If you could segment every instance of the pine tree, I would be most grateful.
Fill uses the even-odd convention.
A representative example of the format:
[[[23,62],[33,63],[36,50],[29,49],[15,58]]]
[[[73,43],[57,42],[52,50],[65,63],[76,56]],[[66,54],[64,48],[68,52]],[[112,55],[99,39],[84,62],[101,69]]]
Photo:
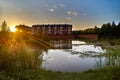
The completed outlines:
[[[3,21],[1,27],[1,31],[4,32],[8,32],[9,30],[8,26],[7,25],[6,21]]]

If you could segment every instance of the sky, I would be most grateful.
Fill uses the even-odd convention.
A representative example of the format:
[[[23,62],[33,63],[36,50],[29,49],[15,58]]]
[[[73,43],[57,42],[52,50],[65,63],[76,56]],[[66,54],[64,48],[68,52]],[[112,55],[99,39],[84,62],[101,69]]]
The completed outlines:
[[[4,20],[7,21],[7,22],[9,26],[21,24],[25,24],[31,26],[31,25],[40,24],[72,24],[73,26],[73,30],[79,30],[89,28],[96,26],[100,27],[102,24],[115,21],[116,25],[120,20],[120,0],[0,0],[0,22],[2,23]]]

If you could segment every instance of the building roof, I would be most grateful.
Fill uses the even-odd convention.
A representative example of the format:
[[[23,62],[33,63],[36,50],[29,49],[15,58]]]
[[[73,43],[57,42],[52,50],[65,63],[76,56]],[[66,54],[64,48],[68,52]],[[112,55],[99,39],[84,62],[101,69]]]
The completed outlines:
[[[72,25],[70,24],[40,24],[42,25],[38,24],[36,25],[32,25],[32,27],[44,27],[42,26],[46,27],[50,27],[48,26],[53,27],[60,27],[61,26],[66,27],[70,26],[68,27],[72,27]]]

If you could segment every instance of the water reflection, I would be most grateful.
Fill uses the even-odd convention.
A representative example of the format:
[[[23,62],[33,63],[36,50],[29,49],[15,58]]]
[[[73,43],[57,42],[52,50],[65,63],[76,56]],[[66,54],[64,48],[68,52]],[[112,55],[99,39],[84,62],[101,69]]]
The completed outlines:
[[[72,40],[71,39],[67,39],[61,40],[63,39],[59,40],[52,40],[50,41],[51,49],[72,49]]]
[[[51,42],[52,48],[47,51],[49,52],[43,52],[43,56],[42,58],[43,60],[42,65],[41,67],[46,69],[49,70],[55,71],[70,72],[80,72],[85,71],[91,69],[95,69],[99,66],[96,66],[96,65],[99,61],[100,58],[98,57],[94,57],[105,52],[104,51],[100,46],[89,45],[82,41],[78,41],[66,40],[52,40]],[[102,62],[104,59],[105,58],[101,58]]]
[[[63,40],[64,41],[60,40],[54,40],[56,41],[51,41],[51,45],[54,46],[46,52],[43,52],[42,57],[43,61],[41,67],[47,70],[57,71],[66,72],[82,72],[87,70],[91,70],[101,68],[108,66],[119,66],[120,64],[120,56],[116,55],[112,56],[113,55],[106,55],[102,56],[106,51],[106,49],[103,49],[102,46],[99,46],[91,44],[90,45],[83,41],[79,41]]]

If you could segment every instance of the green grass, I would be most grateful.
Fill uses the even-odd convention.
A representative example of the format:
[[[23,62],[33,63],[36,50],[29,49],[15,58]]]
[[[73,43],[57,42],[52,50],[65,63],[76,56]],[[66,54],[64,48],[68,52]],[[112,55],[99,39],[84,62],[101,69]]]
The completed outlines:
[[[119,74],[120,68],[118,67],[108,67],[110,68],[106,68],[98,70],[92,71],[92,70],[82,73],[68,73],[54,72],[42,70],[30,70],[21,72],[17,74],[10,74],[3,72],[0,73],[1,76],[2,74],[1,79],[6,80],[120,80],[120,72]]]

